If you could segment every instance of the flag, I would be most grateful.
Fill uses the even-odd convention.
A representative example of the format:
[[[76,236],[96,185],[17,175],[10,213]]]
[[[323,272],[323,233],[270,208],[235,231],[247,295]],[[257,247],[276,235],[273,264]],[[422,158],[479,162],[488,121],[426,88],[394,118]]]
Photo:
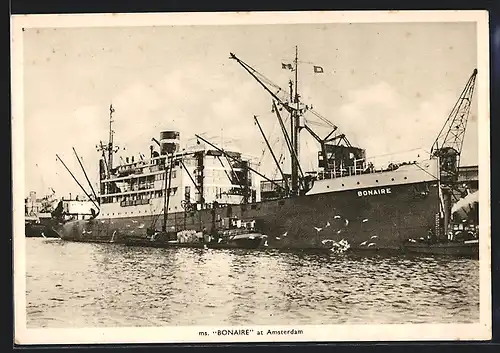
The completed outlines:
[[[288,69],[292,71],[293,71],[293,66],[291,64],[287,63],[282,63],[282,69]]]
[[[320,66],[313,65],[315,66],[313,66],[314,72],[315,73],[324,73],[324,71],[322,67]]]
[[[114,108],[113,107],[111,103],[110,108],[110,112],[111,114],[115,112]]]

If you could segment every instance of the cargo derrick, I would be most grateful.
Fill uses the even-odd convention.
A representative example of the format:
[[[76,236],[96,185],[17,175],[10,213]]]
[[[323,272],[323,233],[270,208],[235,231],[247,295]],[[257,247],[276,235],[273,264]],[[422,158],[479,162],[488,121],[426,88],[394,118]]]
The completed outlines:
[[[344,134],[336,134],[338,127],[318,113],[310,106],[301,102],[298,90],[298,50],[296,46],[294,65],[289,65],[290,70],[294,72],[294,81],[290,80],[288,91],[275,84],[259,72],[230,52],[230,58],[236,61],[271,95],[273,102],[273,111],[276,115],[280,125],[286,145],[290,154],[291,166],[291,184],[288,188],[288,182],[285,178],[283,171],[278,167],[290,196],[304,194],[312,186],[308,181],[309,176],[305,176],[300,165],[299,154],[300,131],[304,129],[319,143],[320,147],[318,154],[318,167],[323,168],[323,176],[334,177],[348,175],[347,170],[352,169],[362,171],[365,154],[363,149],[352,146]],[[304,118],[306,113],[310,113],[321,120],[331,131],[322,139],[311,127],[315,123]],[[290,133],[287,132],[280,113],[284,108],[290,115]],[[271,150],[275,164],[277,160]],[[263,132],[259,124],[259,129]]]

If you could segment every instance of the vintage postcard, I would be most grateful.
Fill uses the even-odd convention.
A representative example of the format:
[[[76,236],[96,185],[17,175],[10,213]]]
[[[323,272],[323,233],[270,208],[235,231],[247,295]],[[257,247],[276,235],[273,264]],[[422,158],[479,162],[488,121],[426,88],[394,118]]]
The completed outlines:
[[[481,340],[491,338],[488,13],[484,11],[390,12],[291,12],[38,15],[12,16],[12,104],[14,225],[15,343],[23,344],[267,342],[320,341]]]

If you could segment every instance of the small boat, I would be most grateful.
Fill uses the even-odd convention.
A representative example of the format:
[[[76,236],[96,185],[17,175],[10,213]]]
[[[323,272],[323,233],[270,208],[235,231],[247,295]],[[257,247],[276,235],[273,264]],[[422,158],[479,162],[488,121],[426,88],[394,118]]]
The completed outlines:
[[[429,242],[411,242],[409,241],[404,244],[404,248],[411,253],[429,254],[438,255],[443,255],[479,258],[479,239],[471,239],[473,240],[457,241]]]
[[[267,236],[257,232],[250,231],[224,237],[220,236],[213,236],[194,237],[188,240],[181,238],[174,240],[165,241],[161,239],[163,238],[160,232],[157,237],[148,239],[143,238],[139,239],[128,239],[125,241],[118,241],[118,242],[128,246],[137,246],[163,248],[193,248],[224,249],[255,249],[261,246],[267,237]]]

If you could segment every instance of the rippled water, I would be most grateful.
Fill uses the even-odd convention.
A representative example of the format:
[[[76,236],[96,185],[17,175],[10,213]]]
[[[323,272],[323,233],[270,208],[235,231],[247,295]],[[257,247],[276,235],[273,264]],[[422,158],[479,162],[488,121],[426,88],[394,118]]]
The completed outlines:
[[[479,322],[479,261],[470,259],[394,256],[317,255],[266,251],[191,249],[162,249],[131,247],[109,244],[95,244],[75,243],[39,238],[26,238],[27,327],[67,327],[188,325],[291,324],[394,323],[444,323]]]

